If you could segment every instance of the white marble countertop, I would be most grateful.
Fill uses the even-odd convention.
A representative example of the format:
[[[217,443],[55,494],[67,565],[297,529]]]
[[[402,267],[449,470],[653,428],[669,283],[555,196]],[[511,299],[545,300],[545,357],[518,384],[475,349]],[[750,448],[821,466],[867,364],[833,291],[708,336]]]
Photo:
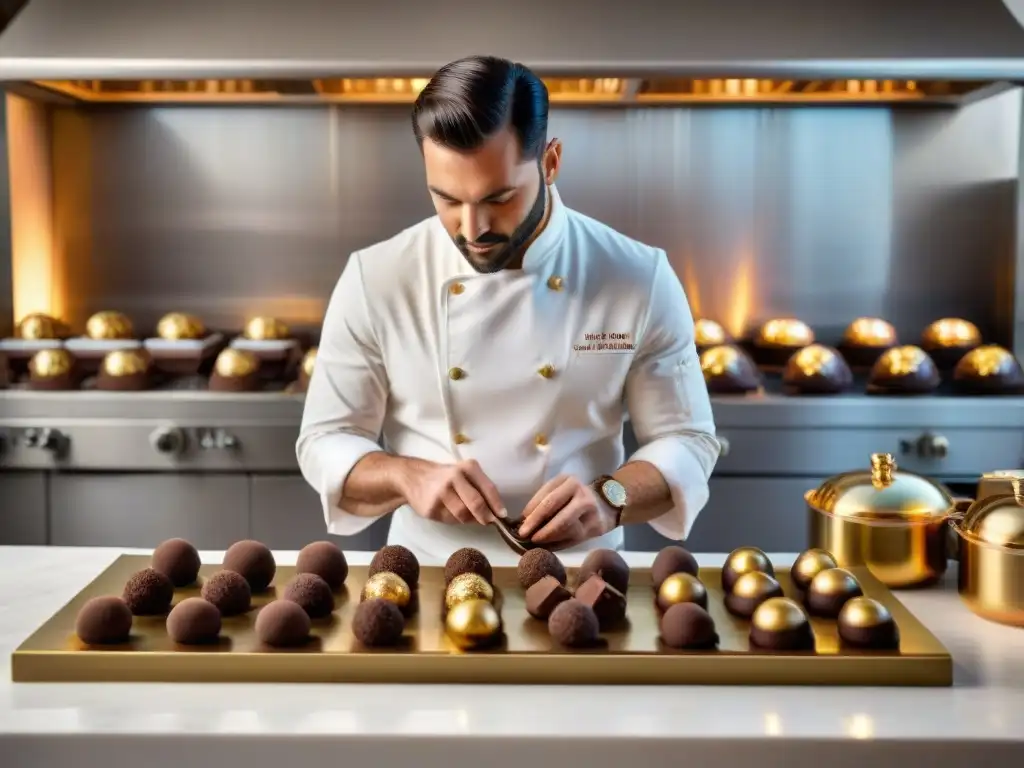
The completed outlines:
[[[901,601],[940,638],[955,659],[954,688],[646,687],[105,684],[11,684],[10,652],[124,550],[0,547],[0,766],[27,766],[141,764],[147,768],[301,766],[336,764],[442,766],[486,764],[491,768],[550,765],[622,766],[625,761],[642,759],[657,766],[817,766],[826,760],[830,768],[984,764],[1024,757],[1024,631],[992,624],[975,617],[959,602],[952,574],[940,588],[898,594]],[[632,565],[649,565],[651,554],[628,553]],[[698,556],[703,565],[720,565],[723,555]],[[349,552],[350,563],[367,563],[369,554]],[[295,553],[276,553],[280,564],[294,563]],[[219,563],[222,552],[207,552],[203,561]],[[775,563],[792,563],[793,555],[776,554]]]

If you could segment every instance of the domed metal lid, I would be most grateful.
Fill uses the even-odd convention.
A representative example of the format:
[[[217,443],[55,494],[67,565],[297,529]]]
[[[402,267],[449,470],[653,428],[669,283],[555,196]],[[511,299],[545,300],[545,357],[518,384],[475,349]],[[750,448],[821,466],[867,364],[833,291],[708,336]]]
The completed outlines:
[[[1002,494],[979,500],[972,505],[966,513],[959,527],[965,536],[989,544],[1007,548],[1024,550],[1024,480],[1014,476],[1011,480],[1012,494]]]
[[[811,507],[824,514],[876,525],[926,523],[947,518],[955,510],[954,499],[943,486],[922,476],[907,472],[897,471],[896,459],[890,454],[871,454],[871,471],[843,473],[827,480],[817,489],[808,492],[804,498]]]

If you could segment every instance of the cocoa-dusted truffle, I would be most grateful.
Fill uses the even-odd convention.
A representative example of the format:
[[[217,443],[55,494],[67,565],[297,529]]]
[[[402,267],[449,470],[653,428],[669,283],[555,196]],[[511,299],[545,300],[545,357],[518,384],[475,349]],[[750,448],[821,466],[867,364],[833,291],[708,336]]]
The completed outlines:
[[[679,603],[671,606],[663,615],[660,624],[660,633],[662,641],[670,648],[683,649],[709,649],[717,646],[719,641],[714,622],[708,612],[696,603]]]
[[[303,548],[299,553],[296,565],[296,573],[301,574],[306,573],[315,574],[324,580],[332,590],[339,590],[346,580],[348,573],[348,565],[346,557],[340,548],[330,541],[318,541],[310,544]]]
[[[283,598],[296,603],[305,610],[311,619],[322,618],[331,614],[334,609],[334,598],[331,588],[324,579],[314,573],[301,573],[296,575],[284,590]]]
[[[600,576],[594,575],[576,589],[575,598],[579,601],[592,608],[598,618],[600,629],[606,630],[622,622],[625,618],[626,612],[626,598],[621,592],[613,587]]]
[[[577,576],[577,585],[584,584],[592,575],[599,575],[609,584],[620,592],[625,593],[628,588],[630,570],[626,562],[618,552],[610,549],[598,549],[589,553],[584,560]]]
[[[185,587],[194,583],[198,575],[201,563],[197,549],[189,542],[180,538],[172,538],[161,543],[154,551],[151,562],[151,568],[167,576],[171,581],[174,587]]]
[[[171,611],[167,618],[166,627],[169,636],[174,642],[186,645],[212,643],[218,638],[222,623],[220,611],[211,603],[201,597],[190,597],[177,604]]]
[[[651,572],[654,590],[659,590],[664,581],[670,576],[676,573],[686,573],[697,578],[699,574],[699,566],[694,556],[687,550],[680,546],[674,545],[664,548],[658,553],[653,562]]]
[[[573,596],[555,576],[545,575],[528,588],[525,595],[526,610],[532,617],[542,620],[547,620],[556,606]]]
[[[401,641],[404,629],[404,618],[398,607],[393,603],[382,598],[372,598],[362,602],[357,606],[353,619],[353,633],[358,641],[367,647],[393,647]]]
[[[201,591],[202,597],[217,607],[221,614],[226,617],[242,614],[249,610],[251,603],[251,589],[249,584],[241,574],[230,570],[219,570],[204,581]]]
[[[520,558],[517,568],[517,575],[522,588],[527,590],[546,576],[551,576],[564,586],[567,582],[566,570],[559,558],[554,553],[542,548],[530,549]]]
[[[264,644],[275,647],[293,647],[303,644],[308,640],[311,627],[311,621],[308,615],[298,604],[288,600],[276,600],[264,606],[259,612],[255,622],[255,631],[258,638]]]
[[[254,540],[244,540],[235,543],[226,551],[222,568],[239,573],[248,583],[252,593],[262,592],[270,585],[276,572],[276,562],[270,549],[262,543]]]
[[[170,579],[162,573],[150,568],[146,568],[133,574],[126,583],[123,596],[125,602],[133,614],[141,616],[159,615],[167,612],[170,608],[174,592],[174,587]]]
[[[445,568],[445,583],[449,584],[455,577],[465,573],[474,573],[481,576],[490,584],[493,579],[492,566],[484,554],[475,548],[461,548],[453,553],[448,559]]]
[[[570,599],[556,606],[549,617],[548,624],[549,633],[557,642],[565,646],[575,648],[594,646],[599,641],[599,621],[593,609],[576,599]]]
[[[102,645],[123,643],[128,641],[133,620],[132,612],[124,600],[115,596],[99,596],[91,599],[84,604],[77,615],[75,629],[77,635],[82,642],[91,645]]]
[[[416,556],[406,547],[399,545],[387,545],[379,550],[372,559],[368,572],[368,576],[373,576],[382,572],[391,572],[398,576],[414,591],[417,587],[419,578],[420,566]]]

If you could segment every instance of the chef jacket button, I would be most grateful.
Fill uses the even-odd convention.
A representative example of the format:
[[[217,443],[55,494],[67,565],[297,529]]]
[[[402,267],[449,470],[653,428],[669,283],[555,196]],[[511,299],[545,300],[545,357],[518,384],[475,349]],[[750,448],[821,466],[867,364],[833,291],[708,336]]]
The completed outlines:
[[[451,367],[448,372],[449,378],[452,380],[459,380],[464,378],[465,374],[464,370],[458,367]]]
[[[543,433],[539,433],[535,436],[534,441],[535,445],[539,448],[546,448],[548,445],[548,439]]]
[[[538,369],[539,375],[547,379],[553,378],[555,374],[555,370],[553,366],[549,364],[547,364]]]
[[[454,442],[458,445],[465,444],[469,442],[469,438],[464,434],[460,432],[454,435]]]
[[[455,282],[450,285],[449,290],[451,294],[455,295],[459,295],[464,292],[465,288],[464,284],[460,282]]]
[[[547,283],[548,288],[554,291],[561,291],[564,286],[564,279],[560,276],[555,275],[548,278]]]

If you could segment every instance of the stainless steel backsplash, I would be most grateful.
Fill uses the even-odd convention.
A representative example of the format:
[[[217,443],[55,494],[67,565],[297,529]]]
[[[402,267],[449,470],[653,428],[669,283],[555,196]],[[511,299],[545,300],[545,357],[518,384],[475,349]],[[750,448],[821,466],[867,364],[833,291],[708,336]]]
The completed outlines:
[[[558,183],[565,203],[636,238],[666,248],[687,288],[695,311],[741,331],[772,315],[796,315],[832,339],[856,315],[876,314],[890,319],[907,338],[915,338],[929,321],[946,314],[967,317],[998,341],[1008,334],[1004,288],[1012,260],[1021,110],[1018,90],[959,110],[859,108],[555,110],[549,132],[564,142],[564,167]],[[389,236],[432,213],[406,108],[137,108],[57,109],[53,126],[57,248],[67,257],[70,321],[80,324],[96,309],[121,309],[145,326],[172,309],[195,310],[215,326],[235,328],[253,313],[272,313],[300,325],[316,325],[349,252]]]

